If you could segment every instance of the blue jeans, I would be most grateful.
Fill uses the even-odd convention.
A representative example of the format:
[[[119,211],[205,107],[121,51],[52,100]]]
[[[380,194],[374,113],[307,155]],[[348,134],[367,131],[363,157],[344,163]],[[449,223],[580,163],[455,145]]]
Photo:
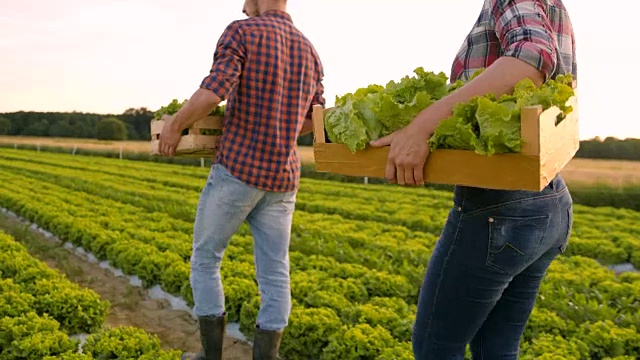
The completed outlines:
[[[454,203],[440,238],[430,259],[419,297],[417,315],[412,339],[414,354],[417,360],[439,359],[464,359],[466,345],[470,343],[473,359],[517,359],[522,335],[536,299],[541,282],[549,265],[567,246],[573,219],[572,199],[562,177],[557,177],[541,192],[491,190],[466,187],[457,187],[454,193]]]
[[[194,311],[197,316],[221,316],[225,311],[224,293],[220,273],[220,269],[224,252],[232,236],[244,221],[248,221],[254,240],[254,256],[258,285],[261,295],[261,306],[258,314],[257,325],[264,330],[281,330],[286,327],[291,309],[291,302],[289,268],[289,248],[291,227],[297,192],[280,193],[264,191],[245,184],[232,175],[221,164],[214,164],[200,197],[194,228],[193,253],[191,259],[191,275],[190,279],[195,304]]]

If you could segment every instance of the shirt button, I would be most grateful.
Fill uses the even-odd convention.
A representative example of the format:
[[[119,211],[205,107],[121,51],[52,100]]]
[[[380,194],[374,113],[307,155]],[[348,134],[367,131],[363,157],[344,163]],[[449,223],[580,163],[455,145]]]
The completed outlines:
[[[462,207],[459,206],[455,209],[460,212],[461,210],[462,212]]]
[[[494,221],[494,218],[493,217],[489,217],[488,221],[491,223],[495,222]]]

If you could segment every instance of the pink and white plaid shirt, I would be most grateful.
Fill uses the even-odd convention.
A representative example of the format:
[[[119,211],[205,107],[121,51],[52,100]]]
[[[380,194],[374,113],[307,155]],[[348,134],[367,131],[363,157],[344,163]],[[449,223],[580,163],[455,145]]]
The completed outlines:
[[[458,79],[467,80],[476,71],[489,66],[501,56],[510,56],[525,61],[545,73],[547,79],[560,75],[572,74],[575,82],[577,78],[577,69],[573,28],[568,13],[561,0],[485,0],[481,14],[457,54],[452,66],[450,79],[453,83]]]

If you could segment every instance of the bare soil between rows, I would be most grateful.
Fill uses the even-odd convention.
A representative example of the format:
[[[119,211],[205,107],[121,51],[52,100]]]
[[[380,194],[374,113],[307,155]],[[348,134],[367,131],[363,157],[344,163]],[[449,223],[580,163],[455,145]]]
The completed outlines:
[[[98,263],[91,263],[62,246],[63,244],[52,241],[39,232],[33,229],[16,219],[0,213],[0,230],[4,231],[26,246],[32,255],[45,262],[51,267],[65,274],[70,280],[93,290],[111,304],[105,323],[106,327],[127,326],[137,327],[157,336],[165,349],[177,349],[194,352],[200,350],[199,331],[197,323],[186,311],[172,309],[168,301],[151,299],[145,289],[131,285],[126,277],[116,277],[110,270],[102,268]],[[224,360],[251,360],[252,349],[250,345],[232,337],[227,336],[224,341]]]

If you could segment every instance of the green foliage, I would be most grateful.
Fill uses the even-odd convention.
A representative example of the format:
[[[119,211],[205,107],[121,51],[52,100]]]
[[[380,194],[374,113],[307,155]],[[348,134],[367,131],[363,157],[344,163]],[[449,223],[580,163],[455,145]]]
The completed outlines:
[[[34,359],[41,359],[46,356],[56,355],[71,351],[77,350],[78,346],[78,342],[70,339],[68,335],[60,330],[58,322],[51,318],[47,314],[39,315],[31,311],[17,317],[8,317],[0,318],[0,358],[9,360]]]
[[[407,189],[390,186],[362,185],[303,179],[300,186],[290,245],[293,310],[282,347],[290,360],[312,358],[369,359],[411,358],[409,338],[416,310],[417,295],[430,255],[451,205],[451,193],[426,189]],[[199,197],[208,169],[94,158],[76,157],[1,149],[0,205],[38,223],[63,239],[97,252],[102,258],[144,279],[147,286],[160,285],[166,290],[190,301],[189,264],[193,220]],[[568,251],[553,262],[542,284],[536,304],[522,340],[522,358],[636,358],[640,318],[640,275],[631,273],[618,276],[600,263],[634,260],[640,248],[640,212],[608,208],[592,208],[576,205],[573,232]],[[230,318],[239,318],[242,333],[251,339],[260,305],[253,265],[253,242],[249,226],[243,225],[229,243],[222,266],[222,277]],[[11,244],[0,250],[0,277],[13,279],[0,282],[0,312],[16,312],[7,302],[21,309],[34,304],[41,295],[29,297],[37,280],[44,284],[56,280],[49,271],[20,271],[19,245]]]
[[[236,277],[225,278],[225,295],[226,299],[225,304],[229,322],[238,322],[241,316],[241,309],[247,300],[259,296],[258,286],[255,281]],[[229,264],[229,266],[233,266],[233,264]]]
[[[405,342],[395,346],[395,347],[384,349],[379,353],[381,354],[374,359],[376,360],[414,360],[414,356],[411,344],[410,342]]]
[[[356,359],[360,360],[375,359],[382,354],[383,350],[397,346],[397,343],[386,329],[378,325],[373,327],[368,324],[359,324],[352,327],[344,326],[330,337],[328,346],[324,349],[321,360],[346,359]]]
[[[118,119],[113,117],[109,117],[101,120],[97,123],[96,130],[96,138],[102,140],[127,140],[127,128],[126,124],[122,121]]]
[[[163,106],[158,110],[154,114],[154,119],[159,120],[165,115],[174,115],[189,101],[186,99],[181,102],[180,103],[177,99],[173,99],[170,103],[165,106]],[[212,116],[224,116],[225,112],[226,106],[225,104],[220,104],[214,108],[210,114]]]
[[[611,207],[632,209],[640,212],[640,184],[631,184],[618,186],[601,183],[599,184],[584,185],[576,184],[571,184],[571,193],[575,202],[588,206],[597,207],[609,206]]]
[[[387,86],[373,85],[359,89],[354,93],[349,93],[340,97],[336,97],[335,106],[327,110],[325,122],[328,137],[332,142],[346,144],[352,152],[364,149],[369,142],[405,126],[422,110],[449,92],[445,73],[436,74],[431,72],[427,72],[422,68],[418,68],[413,72],[417,75],[411,77],[407,76],[398,82],[390,81]]]
[[[83,346],[83,352],[91,355],[97,359],[138,359],[143,355],[161,350],[159,341],[157,337],[149,334],[140,329],[129,327],[118,327],[107,331],[104,331],[90,335]]]
[[[96,127],[98,122],[102,119],[114,117],[124,122],[128,133],[128,139],[135,140],[150,140],[150,122],[154,114],[145,107],[134,109],[128,109],[123,113],[119,115],[109,114],[98,114],[75,112],[25,112],[1,113],[0,116],[7,119],[11,125],[10,135],[27,136],[53,136],[83,138],[95,138],[97,131]]]
[[[186,99],[181,102],[180,103],[177,99],[173,99],[168,105],[162,107],[154,113],[154,119],[158,120],[162,118],[162,116],[167,115],[172,115],[178,112],[180,108],[186,104],[188,100]]]
[[[257,296],[246,300],[242,305],[240,313],[239,326],[240,324],[240,331],[248,338],[252,338],[254,334],[258,312],[260,308],[260,298]]]
[[[429,141],[431,150],[444,149],[472,150],[479,154],[490,155],[497,153],[519,152],[521,148],[520,127],[520,119],[521,107],[539,105],[545,110],[552,106],[559,106],[563,116],[574,110],[564,104],[574,93],[570,85],[573,78],[569,75],[550,80],[537,88],[530,79],[525,79],[517,83],[512,94],[506,94],[498,98],[492,94],[475,97],[469,101],[455,105],[452,116],[442,121]],[[444,96],[463,85],[462,80],[448,85],[446,74],[427,72],[421,67],[414,70],[415,76],[406,76],[399,82],[390,81],[386,87],[372,85],[336,98],[335,106],[327,110],[325,121],[327,134],[331,142],[346,144],[352,152],[364,149],[369,142],[407,126],[419,113]]]
[[[575,156],[581,158],[602,159],[631,160],[636,161],[640,160],[640,139],[632,138],[620,139],[612,137],[606,137],[605,139],[595,138],[581,141],[579,149]]]
[[[458,104],[454,107],[452,116],[442,121],[429,141],[431,150],[444,149],[472,150],[479,154],[488,155],[499,153],[520,152],[522,140],[520,136],[521,110],[525,106],[541,105],[544,110],[556,105],[562,112],[562,117],[574,110],[564,104],[575,94],[571,87],[572,75],[567,76],[559,76],[554,80],[548,80],[537,88],[531,79],[525,79],[517,83],[512,94],[506,94],[498,98],[492,94],[476,97],[465,103]]]
[[[330,339],[341,327],[341,322],[335,312],[329,309],[306,309],[298,307],[294,307],[289,320],[289,324],[285,330],[281,346],[280,354],[287,359],[319,359],[323,350],[328,344]]]
[[[551,360],[576,360],[588,358],[589,349],[586,344],[579,340],[572,339],[568,340],[559,335],[544,334],[543,332],[530,343],[524,343],[521,348],[521,358],[524,360],[536,360],[540,359]]]
[[[105,319],[109,304],[101,300],[98,294],[69,281],[66,277],[47,267],[47,265],[32,257],[25,248],[8,235],[0,233],[0,273],[3,278],[12,277],[11,281],[3,280],[0,284],[7,292],[0,296],[0,311],[7,316],[14,315],[17,309],[31,310],[40,315],[46,314],[56,320],[64,331],[71,334],[92,332],[101,326]]]
[[[342,318],[345,323],[354,325],[362,323],[366,323],[374,326],[379,325],[385,328],[397,339],[404,342],[411,340],[411,326],[415,318],[414,312],[408,311],[408,307],[404,304],[405,310],[401,312],[395,311],[399,308],[394,303],[391,307],[387,305],[392,305],[388,302],[379,302],[379,305],[373,300],[372,302],[351,307],[344,311]],[[404,303],[401,299],[397,299],[397,304]]]
[[[65,283],[59,280],[52,280],[45,279],[36,281],[32,289],[31,294],[35,297],[34,308],[38,313],[48,313],[60,323],[62,328],[70,334],[89,333],[98,329],[104,321],[107,311],[109,307],[108,303],[100,299],[99,295],[90,289],[82,288],[74,283]]]
[[[618,264],[626,262],[629,260],[629,253],[623,249],[617,246],[609,240],[599,239],[588,239],[584,240],[579,237],[573,237],[571,240],[571,246],[567,252],[568,255],[579,254],[596,259],[605,264]]]
[[[82,354],[74,351],[75,352],[68,352],[55,356],[47,356],[42,360],[93,360],[94,358],[90,355],[86,354]]]
[[[9,235],[0,232],[0,359],[14,360],[57,359],[79,360],[88,359],[176,359],[179,355],[178,351],[161,351],[158,339],[140,329],[132,328],[119,328],[93,333],[102,328],[109,304],[101,300],[97,293],[71,282],[64,276],[30,255],[25,248]],[[83,348],[85,354],[79,354],[79,341],[70,339],[70,334],[92,333]]]
[[[0,118],[0,135],[7,135],[11,134],[11,123],[7,118],[1,117]]]
[[[17,317],[28,312],[32,309],[36,299],[30,294],[22,292],[20,286],[14,284],[12,279],[0,279],[0,318],[7,317]]]
[[[581,327],[576,337],[583,341],[589,348],[589,357],[601,359],[607,357],[614,357],[628,355],[640,356],[640,335],[637,331],[636,327],[624,328],[617,327],[612,321],[607,320],[585,325]]]

